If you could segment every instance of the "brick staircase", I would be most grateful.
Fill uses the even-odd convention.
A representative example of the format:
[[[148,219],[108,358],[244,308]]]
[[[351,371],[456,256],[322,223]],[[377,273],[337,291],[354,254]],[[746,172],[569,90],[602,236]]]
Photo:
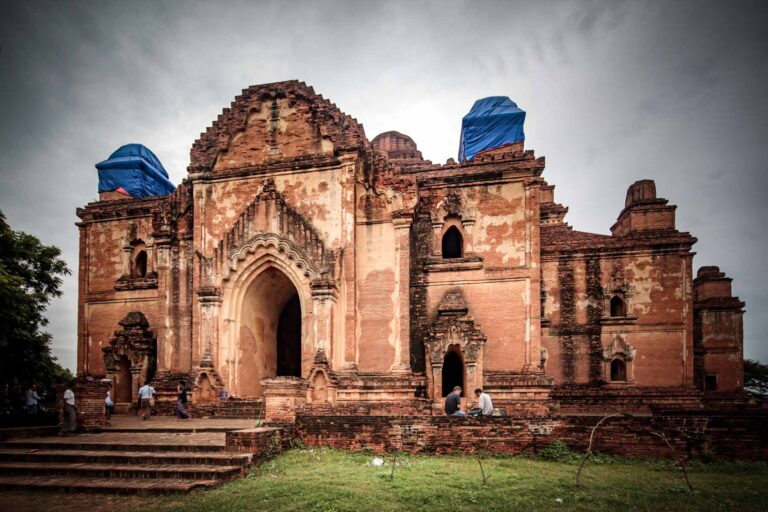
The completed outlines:
[[[172,432],[144,430],[137,432],[107,432],[70,437],[46,437],[12,440],[0,444],[0,489],[28,489],[35,488],[83,492],[136,493],[158,493],[184,492],[199,488],[210,488],[245,474],[252,461],[252,454],[225,451],[225,431],[194,432],[178,430]]]

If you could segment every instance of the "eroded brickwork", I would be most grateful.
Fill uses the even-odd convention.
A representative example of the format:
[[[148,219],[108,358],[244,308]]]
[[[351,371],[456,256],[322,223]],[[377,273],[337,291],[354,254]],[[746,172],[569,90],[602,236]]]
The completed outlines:
[[[157,384],[170,411],[176,383],[182,379],[190,386],[193,409],[221,411],[228,395],[259,406],[269,420],[292,421],[301,408],[325,417],[337,410],[440,414],[443,380],[486,388],[498,404],[518,416],[545,417],[560,406],[587,409],[626,391],[660,397],[669,389],[684,404],[715,392],[737,393],[743,384],[741,363],[742,303],[733,297],[720,270],[692,276],[694,237],[675,228],[675,207],[656,195],[655,183],[645,179],[632,185],[610,235],[580,232],[565,224],[567,208],[555,202],[555,188],[542,178],[546,161],[518,143],[482,153],[466,164],[427,162],[410,136],[388,131],[369,142],[360,124],[300,81],[253,86],[245,90],[192,145],[188,178],[169,196],[139,200],[109,193],[80,210],[78,375],[111,379],[121,400],[132,398],[145,377]],[[140,362],[147,352],[128,346],[104,359],[120,321],[131,313],[141,314],[156,343],[153,365]]]

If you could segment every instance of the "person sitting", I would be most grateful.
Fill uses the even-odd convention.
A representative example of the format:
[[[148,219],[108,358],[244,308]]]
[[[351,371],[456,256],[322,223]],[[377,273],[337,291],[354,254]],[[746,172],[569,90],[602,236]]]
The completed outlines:
[[[491,397],[480,388],[476,388],[474,392],[478,400],[477,406],[482,416],[492,416],[493,412],[493,405],[491,399]]]
[[[462,389],[460,386],[455,386],[452,392],[447,395],[445,402],[445,412],[446,416],[450,416],[463,417],[467,415],[461,409],[461,397],[460,397]]]

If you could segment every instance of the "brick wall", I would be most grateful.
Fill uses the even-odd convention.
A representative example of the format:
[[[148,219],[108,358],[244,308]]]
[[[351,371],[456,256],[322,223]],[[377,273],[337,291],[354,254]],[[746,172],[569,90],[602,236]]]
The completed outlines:
[[[563,442],[575,450],[585,451],[591,430],[602,416],[560,416],[547,419],[524,419],[507,417],[461,418],[418,416],[318,416],[298,415],[294,433],[307,445],[354,450],[370,449],[378,453],[399,449],[415,453],[470,453],[480,450],[503,454],[517,454],[537,451],[557,441]],[[677,412],[653,416],[617,417],[606,420],[597,431],[593,448],[594,452],[634,457],[671,457],[670,449],[652,432],[664,433],[679,452],[701,457],[708,453],[721,458],[768,459],[768,415],[764,410],[727,414]]]
[[[75,395],[75,404],[78,409],[77,421],[79,429],[86,430],[94,430],[106,426],[106,419],[104,413],[104,400],[106,391],[109,389],[109,385],[104,383],[100,379],[88,378],[78,378],[72,388]],[[59,412],[59,421],[63,422],[63,395],[66,387],[61,387],[57,391],[57,405]]]
[[[226,444],[227,450],[248,453],[252,453],[254,462],[265,460],[277,454],[287,447],[290,438],[284,432],[282,428],[266,427],[257,428],[234,431],[230,431],[226,433]]]

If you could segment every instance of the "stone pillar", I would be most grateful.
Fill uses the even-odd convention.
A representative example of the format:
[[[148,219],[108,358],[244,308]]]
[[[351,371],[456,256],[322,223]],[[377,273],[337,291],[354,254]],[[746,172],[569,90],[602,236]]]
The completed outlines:
[[[218,288],[212,287],[203,287],[198,290],[198,299],[200,306],[200,331],[199,335],[200,343],[200,349],[202,352],[199,356],[201,362],[210,363],[214,368],[218,353],[218,336],[219,316],[221,301],[221,296]]]
[[[149,278],[154,275],[156,271],[155,254],[155,248],[153,243],[149,242],[146,246],[147,258],[147,270],[146,274]]]
[[[343,281],[341,296],[341,311],[344,316],[343,331],[343,353],[341,358],[342,364],[341,371],[353,373],[358,370],[357,357],[356,307],[357,303],[356,272],[356,210],[357,188],[363,185],[358,185],[356,179],[358,171],[362,174],[363,163],[358,160],[357,153],[341,154],[343,183],[342,194],[342,229],[343,235],[342,246],[343,250],[341,266],[344,270],[342,277]]]
[[[132,277],[133,275],[131,262],[133,250],[133,246],[131,246],[129,242],[123,246],[123,276]]]
[[[274,377],[276,378],[262,379],[261,384],[265,399],[265,418],[267,422],[291,422],[295,421],[297,411],[303,407],[306,403],[308,385],[306,380],[298,377]]]
[[[77,225],[79,229],[79,263],[78,270],[79,274],[78,285],[78,306],[77,329],[77,365],[76,372],[78,376],[89,374],[88,355],[88,320],[86,316],[86,296],[88,293],[88,285],[90,262],[88,247],[88,231],[87,224],[80,222]]]
[[[473,230],[475,223],[474,218],[463,218],[462,223],[464,230],[464,254],[474,254],[474,235]]]
[[[332,280],[323,277],[315,280],[311,283],[311,294],[313,303],[314,341],[314,345],[309,353],[311,362],[318,350],[322,350],[328,354],[332,354],[335,349],[332,345],[333,333],[333,326],[331,321],[332,313],[337,297],[337,292],[335,284]],[[304,364],[302,360],[302,368]]]
[[[157,327],[157,371],[170,370],[170,358],[169,347],[173,346],[172,341],[173,303],[172,298],[173,294],[171,288],[172,284],[171,275],[171,245],[170,232],[154,233],[157,258],[158,288],[158,302],[161,306],[159,313],[160,323]]]
[[[395,358],[390,371],[400,373],[407,373],[411,371],[410,360],[410,230],[413,220],[413,212],[409,210],[401,210],[393,214],[393,223],[395,231],[395,284],[397,292],[397,299],[395,321],[395,328],[397,333],[395,349]]]

